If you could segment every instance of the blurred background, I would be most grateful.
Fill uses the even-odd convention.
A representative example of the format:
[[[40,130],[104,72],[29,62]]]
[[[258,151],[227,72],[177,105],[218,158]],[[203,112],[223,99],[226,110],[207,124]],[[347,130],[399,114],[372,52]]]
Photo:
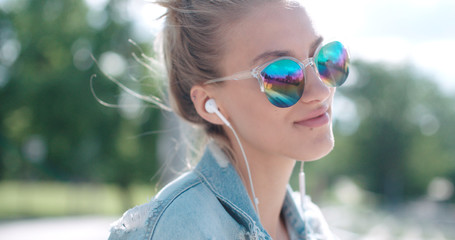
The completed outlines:
[[[0,0],[0,239],[107,239],[110,223],[128,209],[151,199],[159,188],[188,166],[183,161],[186,149],[180,133],[185,126],[168,113],[122,89],[115,81],[144,96],[163,96],[163,85],[158,73],[150,69],[154,62],[153,43],[162,21],[156,19],[164,10],[142,0]],[[455,164],[455,74],[453,67],[455,52],[455,3],[449,0],[341,1],[304,1],[316,27],[325,36],[339,38],[348,44],[354,62],[349,82],[337,91],[334,109],[334,127],[336,146],[333,152],[323,159],[305,165],[309,192],[315,202],[321,206],[329,223],[343,239],[455,239],[455,199],[454,194]],[[295,174],[290,183],[297,189]]]

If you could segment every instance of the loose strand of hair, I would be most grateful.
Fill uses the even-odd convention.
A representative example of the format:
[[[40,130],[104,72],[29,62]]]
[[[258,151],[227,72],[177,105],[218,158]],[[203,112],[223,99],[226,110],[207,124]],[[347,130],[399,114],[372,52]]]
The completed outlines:
[[[127,93],[135,97],[144,101],[152,104],[155,105],[163,110],[170,112],[172,111],[172,109],[164,104],[161,99],[155,96],[150,97],[142,95],[127,87],[123,84],[117,80],[117,79],[106,73],[102,70],[98,62],[95,57],[92,54],[91,57],[100,70],[103,74],[106,77]],[[91,83],[93,83],[93,76],[91,79]]]

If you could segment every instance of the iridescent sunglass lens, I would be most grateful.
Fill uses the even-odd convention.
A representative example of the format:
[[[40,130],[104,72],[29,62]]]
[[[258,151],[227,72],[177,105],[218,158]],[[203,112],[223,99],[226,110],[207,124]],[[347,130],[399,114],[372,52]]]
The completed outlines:
[[[341,43],[337,41],[333,41],[323,46],[319,51],[315,57],[315,62],[320,76],[322,81],[328,86],[333,87],[337,87],[342,85],[346,80],[349,73],[349,61],[350,63],[349,55],[345,47]]]
[[[304,73],[300,65],[295,61],[288,59],[281,59],[269,64],[265,69],[260,72],[263,79],[265,93],[269,101],[274,105],[281,108],[293,106],[302,96],[304,88]]]

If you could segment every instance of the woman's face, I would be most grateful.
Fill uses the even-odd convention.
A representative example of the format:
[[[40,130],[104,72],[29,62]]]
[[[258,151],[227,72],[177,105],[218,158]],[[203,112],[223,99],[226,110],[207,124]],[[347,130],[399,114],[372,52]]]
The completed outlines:
[[[329,153],[335,144],[332,131],[331,108],[335,90],[324,85],[311,67],[307,67],[305,89],[302,98],[293,106],[286,108],[279,108],[271,104],[264,93],[260,89],[257,79],[253,78],[239,81],[226,81],[221,87],[214,87],[214,96],[222,112],[234,127],[248,153],[263,154],[268,157],[288,158],[307,161],[319,159]],[[315,32],[308,16],[303,8],[289,8],[280,3],[262,5],[254,9],[244,18],[233,25],[226,31],[225,40],[227,42],[225,54],[220,66],[224,77],[242,71],[249,70],[275,58],[283,56],[290,56],[302,60],[312,57],[322,39]]]

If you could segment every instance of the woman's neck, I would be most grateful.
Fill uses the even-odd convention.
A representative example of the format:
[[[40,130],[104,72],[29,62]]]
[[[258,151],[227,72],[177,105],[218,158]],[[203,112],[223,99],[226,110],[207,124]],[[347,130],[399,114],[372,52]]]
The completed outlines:
[[[248,160],[249,167],[251,172],[252,180],[255,194],[259,201],[258,205],[261,223],[273,239],[277,239],[277,234],[283,225],[281,221],[280,215],[286,193],[287,185],[296,161],[288,158],[279,158],[275,156],[269,156],[266,154],[256,151],[252,148],[245,149]],[[238,147],[234,147],[236,154],[236,161],[235,166],[241,177],[244,184],[248,191],[250,198],[254,204],[247,169],[242,155]]]

